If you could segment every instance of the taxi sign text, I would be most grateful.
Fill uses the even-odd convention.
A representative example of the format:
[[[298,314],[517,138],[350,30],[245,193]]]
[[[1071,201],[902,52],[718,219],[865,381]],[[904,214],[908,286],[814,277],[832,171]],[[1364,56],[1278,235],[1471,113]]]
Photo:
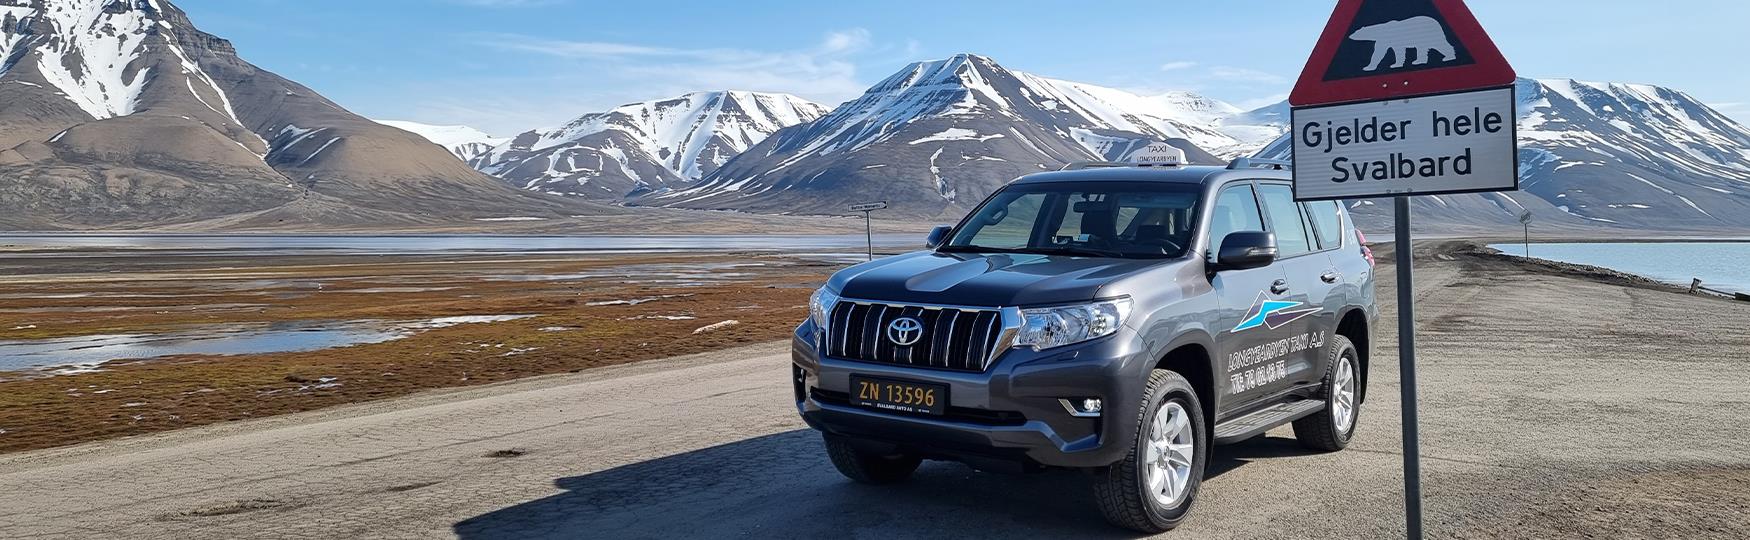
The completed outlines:
[[[1186,160],[1184,151],[1166,143],[1153,143],[1133,153],[1130,159],[1133,164],[1143,166],[1176,166],[1184,164]]]

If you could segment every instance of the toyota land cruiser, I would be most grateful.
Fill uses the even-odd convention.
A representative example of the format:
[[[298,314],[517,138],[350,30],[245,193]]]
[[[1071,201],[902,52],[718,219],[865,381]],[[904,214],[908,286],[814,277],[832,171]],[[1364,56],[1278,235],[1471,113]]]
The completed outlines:
[[[1161,532],[1181,524],[1194,504],[1212,447],[1246,440],[1289,422],[1300,445],[1323,451],[1341,450],[1352,439],[1364,397],[1376,315],[1373,256],[1337,201],[1296,203],[1284,163],[1241,159],[1226,167],[1180,166],[1172,159],[1077,165],[1021,178],[997,191],[958,224],[931,231],[923,251],[878,260],[841,270],[811,297],[809,318],[793,334],[793,382],[796,405],[808,425],[824,433],[826,451],[838,471],[856,481],[878,485],[905,480],[924,459],[955,460],[983,470],[1085,469],[1094,474],[1097,505],[1111,523],[1138,531]]]

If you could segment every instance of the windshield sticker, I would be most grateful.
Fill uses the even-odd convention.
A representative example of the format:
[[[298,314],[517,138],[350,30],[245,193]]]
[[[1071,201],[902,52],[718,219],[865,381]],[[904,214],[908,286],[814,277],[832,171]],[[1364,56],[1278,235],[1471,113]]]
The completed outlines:
[[[1302,308],[1303,302],[1269,300],[1267,293],[1260,292],[1257,300],[1248,312],[1244,320],[1232,330],[1233,334],[1259,327],[1266,327],[1272,330],[1280,328],[1292,322],[1317,312],[1318,308]]]

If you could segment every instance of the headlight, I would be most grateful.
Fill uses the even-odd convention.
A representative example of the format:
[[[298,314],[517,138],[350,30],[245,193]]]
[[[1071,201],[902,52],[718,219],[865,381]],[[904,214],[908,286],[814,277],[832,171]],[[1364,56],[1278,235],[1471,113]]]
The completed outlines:
[[[833,308],[839,300],[839,295],[824,286],[813,293],[809,302],[810,314],[811,319],[817,328],[824,330]]]
[[[1084,305],[1023,310],[1023,325],[1017,337],[1016,346],[1032,347],[1036,350],[1044,350],[1086,341],[1109,335],[1116,332],[1130,312],[1131,300],[1127,298]]]

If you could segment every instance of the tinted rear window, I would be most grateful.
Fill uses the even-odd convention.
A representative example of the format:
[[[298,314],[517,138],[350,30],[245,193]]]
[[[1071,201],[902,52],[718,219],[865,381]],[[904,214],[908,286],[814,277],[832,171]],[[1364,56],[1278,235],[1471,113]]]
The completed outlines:
[[[1305,203],[1313,222],[1315,230],[1321,249],[1332,249],[1342,246],[1342,227],[1341,218],[1338,207],[1339,203],[1335,201],[1317,201]]]

